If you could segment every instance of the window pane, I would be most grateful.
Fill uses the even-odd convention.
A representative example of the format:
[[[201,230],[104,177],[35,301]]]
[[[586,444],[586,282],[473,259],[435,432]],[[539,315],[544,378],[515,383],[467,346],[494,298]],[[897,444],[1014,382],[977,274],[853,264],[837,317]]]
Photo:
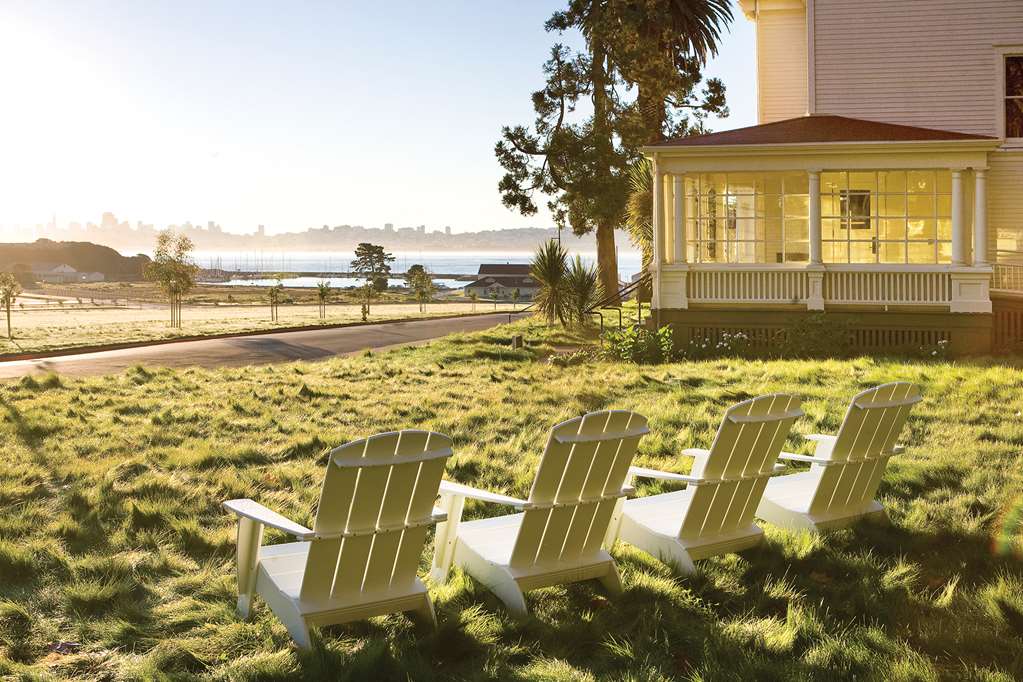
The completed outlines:
[[[806,241],[808,238],[808,220],[800,219],[785,219],[785,238],[786,242],[791,241]]]
[[[691,262],[699,262],[699,243],[695,241],[690,241],[687,245],[687,259]]]
[[[906,247],[905,242],[898,241],[892,242],[880,242],[879,247],[879,261],[883,263],[904,263],[906,258]]]
[[[784,262],[809,262],[809,246],[808,242],[802,241],[786,242],[784,258]]]
[[[907,224],[908,228],[908,239],[934,239],[936,235],[936,221],[933,219],[909,219]]]
[[[822,245],[822,258],[825,262],[840,263],[844,263],[848,262],[848,244],[845,242],[824,242]]]
[[[934,189],[934,171],[910,171],[908,174],[908,191],[911,193],[933,193]]]
[[[784,192],[787,194],[808,194],[809,190],[808,177],[808,173],[788,173],[784,175]]]
[[[763,244],[762,256],[763,260],[760,262],[769,263],[779,263],[783,262],[783,255],[782,244],[780,241],[770,240]]]
[[[929,241],[919,242],[912,241],[908,243],[908,263],[934,263],[936,259],[935,244]]]
[[[729,173],[727,177],[728,183],[728,191],[732,194],[752,194],[756,191],[763,191],[762,184],[757,182],[757,175],[750,173]],[[756,186],[760,184],[759,188]]]
[[[778,173],[767,173],[764,177],[764,187],[763,192],[767,194],[781,195],[782,191],[782,175]]]
[[[947,195],[937,195],[937,206],[936,210],[938,216],[951,216],[951,196]]]
[[[756,222],[753,218],[739,218],[734,222],[735,228],[729,235],[729,239],[736,240],[752,240],[757,239]]]
[[[809,196],[790,195],[786,194],[784,200],[784,209],[786,217],[808,217],[809,213]]]
[[[906,190],[906,171],[882,171],[878,173],[879,179],[879,191],[883,193],[885,192],[894,193],[904,193]]]
[[[775,241],[780,242],[782,239],[782,220],[777,218],[769,218],[764,221],[765,238],[769,241]]]
[[[876,176],[875,172],[849,172],[849,189],[855,191],[868,191],[873,192],[877,191]]]
[[[843,189],[847,189],[847,174],[843,172],[827,172],[821,174],[821,193],[836,193]]]
[[[903,194],[890,194],[879,196],[880,205],[878,211],[879,215],[888,216],[906,216],[906,196]]]
[[[758,243],[753,241],[742,241],[733,243],[733,257],[730,262],[745,263],[753,263],[757,262]]]
[[[951,170],[936,171],[936,191],[940,194],[951,194]]]
[[[1005,106],[1006,137],[1016,138],[1023,137],[1023,98],[1007,99]]]
[[[952,232],[951,227],[951,219],[945,218],[939,218],[937,221],[937,235],[938,239],[946,240],[950,240]]]
[[[927,195],[916,195],[910,194],[908,201],[908,212],[910,216],[929,217],[935,215],[935,200],[933,196]]]
[[[888,240],[903,240],[906,236],[906,220],[903,218],[889,219],[883,219],[879,221],[880,238]]]
[[[1007,56],[1005,62],[1005,76],[1006,96],[1023,96],[1023,56]]]
[[[782,198],[780,195],[768,194],[763,197],[764,213],[765,217],[780,217],[782,214]]]
[[[821,196],[821,215],[825,217],[835,216],[836,217],[841,216],[841,201],[839,196],[834,194],[825,194]]]
[[[849,246],[849,262],[854,263],[872,263],[876,261],[874,242],[852,241]]]
[[[938,243],[938,262],[951,262],[951,250],[952,252],[951,242],[943,241]]]
[[[822,235],[824,239],[841,239],[846,237],[845,232],[842,226],[842,221],[839,219],[832,218],[828,219],[822,219]]]

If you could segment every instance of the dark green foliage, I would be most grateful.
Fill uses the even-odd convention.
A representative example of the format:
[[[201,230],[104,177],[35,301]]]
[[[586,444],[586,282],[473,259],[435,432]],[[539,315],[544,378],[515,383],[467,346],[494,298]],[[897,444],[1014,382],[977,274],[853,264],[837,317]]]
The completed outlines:
[[[631,362],[639,364],[669,362],[676,357],[672,326],[664,326],[654,331],[642,326],[635,325],[616,330],[608,330],[603,335],[601,352],[603,356],[609,359]]]

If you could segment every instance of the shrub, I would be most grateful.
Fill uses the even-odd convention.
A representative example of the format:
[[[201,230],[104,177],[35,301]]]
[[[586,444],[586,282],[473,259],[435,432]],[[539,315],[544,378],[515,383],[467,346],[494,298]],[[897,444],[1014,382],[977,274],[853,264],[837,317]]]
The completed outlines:
[[[607,358],[640,364],[647,363],[669,362],[676,357],[672,326],[664,326],[654,331],[638,325],[617,330],[606,331],[603,336],[602,355]]]
[[[780,334],[776,345],[779,356],[789,358],[808,358],[841,357],[849,355],[852,347],[851,321],[847,320],[837,320],[821,312],[804,316]]]
[[[693,338],[681,353],[685,359],[696,360],[722,356],[741,356],[748,355],[751,349],[751,340],[748,335],[740,331],[733,332],[723,331],[716,340],[707,338]]]

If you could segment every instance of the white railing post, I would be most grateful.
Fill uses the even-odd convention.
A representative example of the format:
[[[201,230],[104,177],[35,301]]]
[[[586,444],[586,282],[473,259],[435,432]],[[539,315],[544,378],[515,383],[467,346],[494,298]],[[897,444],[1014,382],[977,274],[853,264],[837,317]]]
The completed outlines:
[[[821,217],[820,170],[814,169],[808,171],[809,197],[809,223],[808,230],[810,263],[807,269],[807,283],[808,289],[806,302],[808,310],[820,311],[824,309],[824,295],[823,291],[825,272],[822,263],[822,238]]]
[[[962,266],[966,264],[964,225],[964,203],[962,173],[962,169],[951,169],[952,189],[952,204],[951,208],[952,214],[951,218],[952,224],[952,265],[957,266]]]
[[[988,247],[987,224],[986,175],[986,168],[974,168],[975,184],[974,229],[973,239],[974,243],[973,256],[973,264],[977,267],[987,267],[987,253]]]

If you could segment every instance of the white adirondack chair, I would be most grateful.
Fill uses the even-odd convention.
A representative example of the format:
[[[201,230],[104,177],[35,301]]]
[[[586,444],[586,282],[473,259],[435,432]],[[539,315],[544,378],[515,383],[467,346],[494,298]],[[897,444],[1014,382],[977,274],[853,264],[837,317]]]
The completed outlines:
[[[437,626],[427,589],[415,574],[429,526],[446,518],[434,505],[447,458],[452,454],[452,440],[447,436],[425,431],[405,430],[376,435],[335,448],[330,454],[313,530],[303,527],[249,499],[229,500],[223,505],[239,517],[237,551],[239,615],[247,618],[254,593],[259,594],[286,626],[298,646],[310,648],[309,626],[336,624],[406,610]],[[296,542],[261,547],[263,526],[274,527],[300,539]]]
[[[884,509],[874,498],[888,461],[892,455],[903,451],[895,443],[908,418],[912,405],[922,400],[918,386],[911,383],[897,382],[883,385],[861,392],[853,398],[837,436],[811,435],[806,438],[816,442],[815,454],[810,456],[787,453],[780,454],[781,459],[812,464],[809,471],[776,477],[769,481],[757,512],[758,516],[774,524],[791,529],[821,530],[847,526],[861,518],[872,515],[885,516]]]
[[[514,614],[526,614],[527,608],[523,593],[537,588],[597,578],[610,593],[620,593],[621,587],[616,565],[610,555],[601,548],[617,501],[632,490],[623,483],[641,437],[648,432],[646,417],[627,411],[599,411],[563,422],[552,429],[527,501],[484,491],[448,481],[441,482],[441,507],[447,514],[447,521],[438,525],[432,578],[440,583],[446,580],[452,562],[464,567],[469,574],[492,590]],[[460,523],[465,497],[524,509],[523,513]]]
[[[682,453],[694,458],[690,476],[637,467],[629,468],[630,479],[635,476],[687,483],[685,490],[624,501],[619,522],[610,540],[621,539],[640,548],[685,573],[694,572],[694,560],[753,547],[762,540],[763,532],[754,522],[753,515],[794,420],[802,415],[799,398],[781,393],[757,397],[732,406],[726,412],[710,449],[687,449]]]

